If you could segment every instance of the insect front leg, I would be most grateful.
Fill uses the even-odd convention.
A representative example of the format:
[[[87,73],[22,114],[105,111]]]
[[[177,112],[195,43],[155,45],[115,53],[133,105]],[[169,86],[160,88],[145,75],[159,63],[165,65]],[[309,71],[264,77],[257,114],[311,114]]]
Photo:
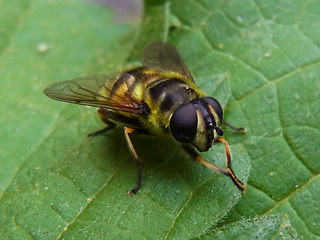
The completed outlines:
[[[231,167],[231,154],[229,146],[227,142],[222,138],[217,138],[218,142],[222,142],[225,144],[226,156],[226,160],[227,170],[224,169],[212,163],[205,161],[195,150],[192,146],[188,145],[182,145],[186,153],[192,158],[196,161],[215,171],[219,173],[221,173],[229,177],[230,177],[233,182],[238,188],[240,190],[243,192],[245,190],[245,186],[235,175]]]
[[[124,131],[126,140],[130,151],[134,158],[135,158],[138,168],[138,174],[136,186],[132,189],[128,191],[128,193],[131,197],[132,196],[138,192],[141,186],[142,178],[142,167],[143,163],[142,160],[140,160],[135,150],[131,140],[129,134],[136,133],[138,133],[139,130],[134,128],[124,127]]]
[[[236,131],[243,132],[241,133],[246,133],[246,128],[241,127],[241,128],[233,126],[230,124],[224,121],[222,121],[222,125],[223,124]]]
[[[102,121],[107,124],[107,127],[104,128],[94,132],[88,134],[88,137],[93,137],[104,133],[114,128],[115,128],[116,124],[114,122],[110,121],[105,112],[103,108],[99,108],[98,111],[99,116]]]
[[[243,183],[237,178],[232,169],[232,158],[230,148],[228,142],[223,138],[219,137],[218,136],[217,141],[220,142],[224,143],[225,147],[226,160],[227,170],[229,174],[228,176],[229,176],[237,187],[243,192],[244,192],[246,188],[244,183]]]

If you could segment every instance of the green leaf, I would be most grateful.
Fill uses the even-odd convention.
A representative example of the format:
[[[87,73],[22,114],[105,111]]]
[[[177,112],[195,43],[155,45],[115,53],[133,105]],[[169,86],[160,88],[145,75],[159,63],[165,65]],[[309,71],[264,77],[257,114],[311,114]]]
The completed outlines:
[[[224,0],[146,1],[144,18],[140,26],[121,24],[114,22],[112,13],[103,7],[78,1],[32,1],[21,0],[0,2],[0,66],[1,92],[0,129],[2,136],[0,144],[0,221],[2,238],[11,239],[87,239],[207,239],[273,239],[319,238],[320,162],[318,158],[320,103],[319,59],[320,33],[317,29],[320,24],[319,2],[315,0],[303,1],[248,1]],[[191,161],[181,150],[179,144],[165,138],[132,136],[136,150],[144,163],[143,187],[135,197],[126,196],[126,191],[135,185],[137,169],[127,149],[121,126],[103,136],[87,139],[86,134],[104,127],[94,109],[53,101],[43,94],[44,87],[52,82],[90,74],[114,72],[136,61],[146,44],[157,39],[168,41],[179,50],[199,86],[225,106],[225,120],[234,125],[247,127],[247,134],[243,135],[225,128],[225,137],[231,147],[234,171],[242,181],[249,179],[247,192],[242,196],[229,179]],[[224,146],[216,143],[208,152],[201,154],[205,160],[224,166]]]
[[[203,240],[208,239],[271,239],[298,239],[295,231],[292,227],[287,217],[283,218],[280,216],[265,216],[263,217],[243,220],[232,224],[227,224],[220,228],[209,231],[204,235],[198,238]]]

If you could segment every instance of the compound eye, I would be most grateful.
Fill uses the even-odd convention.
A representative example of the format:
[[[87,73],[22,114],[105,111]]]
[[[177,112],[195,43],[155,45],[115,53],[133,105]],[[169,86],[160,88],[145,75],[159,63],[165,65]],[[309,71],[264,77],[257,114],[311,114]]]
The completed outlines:
[[[220,123],[222,122],[223,118],[223,110],[221,104],[215,99],[210,97],[206,97],[204,98],[206,102],[210,105],[217,115],[220,121]]]
[[[188,103],[180,108],[176,111],[174,113],[171,118],[170,123],[170,131],[173,137],[178,141],[182,143],[188,143],[193,141],[196,135],[198,122],[197,115],[196,111],[192,103]]]

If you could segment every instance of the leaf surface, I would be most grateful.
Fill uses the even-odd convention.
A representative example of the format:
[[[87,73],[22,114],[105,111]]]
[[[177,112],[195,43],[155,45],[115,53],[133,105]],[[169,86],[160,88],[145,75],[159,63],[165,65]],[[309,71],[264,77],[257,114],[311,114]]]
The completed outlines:
[[[0,213],[1,235],[8,239],[86,239],[232,239],[237,236],[241,239],[283,239],[319,239],[320,162],[318,158],[320,103],[319,56],[320,32],[316,30],[320,24],[319,4],[316,0],[304,1],[228,1],[224,0],[146,1],[144,18],[139,27],[114,22],[112,13],[103,7],[77,1],[1,1],[0,7],[0,77],[2,84],[0,97],[2,102],[0,125],[2,136],[0,146]],[[247,128],[247,134],[243,135],[225,128],[225,138],[230,144],[233,157],[233,168],[240,179],[247,182],[248,189],[242,196],[229,179],[191,161],[182,151],[178,144],[169,139],[140,136],[132,136],[135,147],[144,164],[144,177],[141,191],[131,199],[125,192],[135,185],[137,169],[127,149],[121,125],[104,136],[88,139],[85,135],[105,126],[99,120],[94,109],[52,101],[42,94],[44,87],[53,82],[86,75],[113,72],[137,62],[142,49],[153,40],[168,41],[178,49],[198,84],[210,96],[217,98],[225,108],[225,120],[231,124]],[[208,152],[202,154],[205,160],[224,166],[224,146],[216,143]]]

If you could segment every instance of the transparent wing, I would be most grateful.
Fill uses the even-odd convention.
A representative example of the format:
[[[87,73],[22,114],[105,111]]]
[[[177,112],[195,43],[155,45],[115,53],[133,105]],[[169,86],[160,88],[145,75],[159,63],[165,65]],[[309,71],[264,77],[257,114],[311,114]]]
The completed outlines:
[[[47,96],[53,99],[66,102],[90,106],[109,108],[108,109],[132,113],[139,114],[141,113],[141,103],[131,97],[123,91],[123,93],[112,93],[112,90],[108,88],[110,82],[118,76],[110,77],[106,75],[94,75],[90,76],[73,79],[55,83],[48,86],[44,91]]]
[[[192,76],[185,64],[182,58],[176,49],[170,45],[166,43],[159,41],[155,41],[146,47],[142,54],[141,59],[142,63],[147,67],[176,72],[181,74],[190,80],[194,81]]]

